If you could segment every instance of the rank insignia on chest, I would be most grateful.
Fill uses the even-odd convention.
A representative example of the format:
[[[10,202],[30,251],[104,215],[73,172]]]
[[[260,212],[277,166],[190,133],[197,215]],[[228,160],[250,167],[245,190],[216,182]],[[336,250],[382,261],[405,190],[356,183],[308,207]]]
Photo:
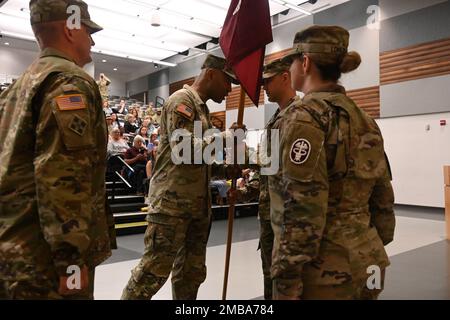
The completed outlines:
[[[290,158],[291,162],[297,165],[299,165],[305,163],[309,157],[309,156],[311,152],[311,145],[309,141],[305,139],[297,139],[292,145],[290,153]]]
[[[56,98],[55,99],[56,102],[60,111],[64,111],[77,110],[86,109],[86,104],[85,104],[83,96],[80,94],[74,94],[70,95],[66,95],[60,96]]]
[[[84,134],[88,124],[87,123],[85,120],[80,117],[76,115],[75,115],[70,123],[69,128],[71,130],[80,136],[81,136]]]
[[[190,107],[183,104],[179,104],[176,109],[177,112],[181,114],[190,119],[192,119],[193,115],[193,109]]]

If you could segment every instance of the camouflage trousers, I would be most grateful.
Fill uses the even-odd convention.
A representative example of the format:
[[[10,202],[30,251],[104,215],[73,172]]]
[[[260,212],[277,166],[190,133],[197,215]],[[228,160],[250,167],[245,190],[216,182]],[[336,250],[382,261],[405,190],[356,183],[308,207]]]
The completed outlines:
[[[49,268],[49,273],[42,275],[37,279],[32,279],[15,281],[9,280],[2,280],[0,274],[0,300],[77,300],[93,300],[94,296],[94,286],[95,268],[89,269],[89,288],[85,292],[68,296],[62,296],[58,293],[59,283],[59,278],[55,273],[51,272],[52,268]]]
[[[272,299],[272,280],[271,275],[272,255],[274,236],[271,221],[260,218],[260,239],[259,246],[260,244],[261,254],[262,266],[264,278],[264,297],[267,301]]]
[[[200,286],[206,278],[206,248],[211,226],[211,217],[207,216],[200,218],[180,218],[160,214],[156,215],[149,215],[149,223],[145,235],[145,251],[137,267],[132,270],[132,275],[122,294],[122,299],[151,299],[165,283],[172,271],[172,295],[174,300],[195,300]]]

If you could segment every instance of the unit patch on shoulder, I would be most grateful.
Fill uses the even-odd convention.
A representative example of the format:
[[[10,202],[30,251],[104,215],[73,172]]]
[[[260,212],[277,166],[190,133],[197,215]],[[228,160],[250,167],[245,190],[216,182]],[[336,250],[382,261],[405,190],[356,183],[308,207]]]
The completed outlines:
[[[80,136],[83,136],[87,127],[88,123],[83,119],[77,115],[74,115],[71,122],[70,121],[69,129],[71,130]]]
[[[86,106],[83,95],[79,94],[74,94],[70,95],[65,95],[54,98],[56,102],[60,111],[64,111],[77,110],[86,109]]]
[[[194,118],[193,117],[193,109],[190,107],[183,104],[179,104],[176,108],[176,111],[182,115],[190,119]]]
[[[311,152],[311,145],[309,141],[305,139],[297,139],[292,145],[290,153],[290,158],[291,162],[297,165],[299,165],[305,163],[308,159]]]

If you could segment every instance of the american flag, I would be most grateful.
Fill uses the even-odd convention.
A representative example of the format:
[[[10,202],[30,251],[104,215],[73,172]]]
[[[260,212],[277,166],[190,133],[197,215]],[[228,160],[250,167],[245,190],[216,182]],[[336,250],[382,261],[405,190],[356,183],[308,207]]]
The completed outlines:
[[[56,101],[60,110],[76,110],[85,109],[86,107],[83,97],[81,94],[76,94],[74,95],[68,95],[60,96],[56,98]]]

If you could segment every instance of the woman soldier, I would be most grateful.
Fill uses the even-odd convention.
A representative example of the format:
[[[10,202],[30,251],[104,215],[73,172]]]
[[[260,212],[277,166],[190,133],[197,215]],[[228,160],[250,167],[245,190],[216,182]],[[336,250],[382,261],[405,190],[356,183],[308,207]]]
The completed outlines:
[[[355,70],[362,62],[357,52],[348,52],[349,34],[344,28],[333,26],[313,26],[296,34],[293,48],[283,59],[291,63],[292,87],[306,95],[300,104],[291,106],[279,114],[273,127],[280,132],[280,169],[277,174],[269,177],[269,188],[271,203],[271,218],[274,234],[273,260],[271,269],[275,299],[376,299],[383,288],[384,272],[390,261],[383,247],[393,240],[395,221],[393,209],[394,198],[389,167],[384,151],[382,135],[376,123],[346,95],[345,89],[337,83],[342,74]]]

